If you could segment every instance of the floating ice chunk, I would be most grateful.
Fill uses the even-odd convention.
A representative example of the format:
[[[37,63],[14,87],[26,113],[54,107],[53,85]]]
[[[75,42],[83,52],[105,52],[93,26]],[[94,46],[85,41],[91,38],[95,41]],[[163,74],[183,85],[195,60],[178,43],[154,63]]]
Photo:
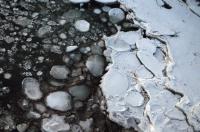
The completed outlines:
[[[116,0],[94,0],[98,2],[107,4],[108,3],[113,3],[118,1]]]
[[[46,111],[46,107],[41,103],[37,103],[36,105],[35,103],[35,107],[37,110],[38,111],[41,113],[44,113]]]
[[[119,8],[111,8],[113,9],[109,10],[109,13],[108,11],[110,21],[114,23],[118,23],[122,21],[123,19],[124,21],[125,15],[125,14],[123,10]]]
[[[125,94],[128,88],[129,84],[128,85],[128,80],[126,76],[126,75],[123,74],[118,72],[118,71],[114,69],[110,69],[103,77],[101,85],[103,93],[107,96],[105,97],[114,96]]]
[[[8,73],[4,73],[4,78],[7,79],[11,79],[12,75],[13,74]]]
[[[90,23],[85,20],[77,20],[74,25],[77,30],[81,32],[85,32],[89,31],[90,27]]]
[[[74,95],[74,99],[82,100],[86,100],[84,99],[88,98],[90,92],[88,87],[84,85],[77,85],[69,88],[69,92],[73,97]]]
[[[27,118],[29,118],[32,119],[30,118],[34,119],[38,119],[42,116],[37,112],[33,111],[29,111],[27,114]]]
[[[86,3],[90,1],[91,0],[69,0],[70,2],[75,3]]]
[[[136,106],[141,106],[144,102],[144,97],[138,92],[134,91],[130,91],[126,97],[125,98],[126,103],[130,105],[135,107]]]
[[[58,132],[65,131],[69,131],[70,127],[68,123],[64,123],[66,122],[64,120],[65,116],[59,116],[55,114],[50,118],[44,118],[42,121],[42,127],[41,129],[46,132]]]
[[[101,14],[102,11],[100,9],[96,8],[92,11],[96,14]]]
[[[71,52],[77,49],[79,47],[77,46],[67,46],[66,48],[66,52]]]
[[[110,12],[108,11],[112,8],[108,6],[103,6],[102,9],[104,12]]]
[[[54,45],[52,45],[50,50],[52,53],[61,54],[62,54],[62,52],[60,46]]]
[[[50,93],[46,98],[46,102],[47,106],[55,110],[64,111],[70,110],[71,108],[71,97],[67,92],[61,91],[55,91],[57,92]]]
[[[25,132],[28,127],[28,124],[24,123],[20,124],[18,124],[17,127],[16,127],[19,132]]]
[[[60,25],[62,25],[66,24],[66,20],[61,19],[59,22]]]
[[[45,25],[47,26],[40,27],[37,33],[38,35],[38,37],[42,37],[51,31],[51,26]]]
[[[67,79],[68,75],[70,72],[70,71],[66,66],[62,65],[55,65],[51,68],[50,73],[50,75],[56,79]]]
[[[42,97],[42,93],[40,89],[40,85],[38,81],[39,80],[34,79],[36,78],[26,77],[28,78],[24,78],[22,82],[22,87],[24,91],[24,92],[29,99],[33,100],[37,100],[41,98]]]
[[[96,77],[99,76],[101,76],[103,74],[105,65],[104,58],[102,56],[98,55],[93,55],[89,57],[86,62],[86,65],[91,74]]]
[[[60,35],[59,33],[59,37],[62,39],[66,39],[67,37],[65,33],[61,33]]]
[[[32,22],[32,20],[31,20],[26,17],[19,16],[13,21],[17,24],[25,27],[26,26],[30,25]]]

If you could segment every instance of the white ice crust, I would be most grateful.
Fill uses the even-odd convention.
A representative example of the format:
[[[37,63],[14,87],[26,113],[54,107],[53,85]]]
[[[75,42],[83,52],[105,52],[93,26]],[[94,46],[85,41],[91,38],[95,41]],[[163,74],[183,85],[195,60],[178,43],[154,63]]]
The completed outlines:
[[[200,77],[200,37],[197,35],[200,34],[200,25],[199,8],[194,0],[192,0],[186,3],[176,0],[126,0],[119,1],[124,9],[131,9],[133,12],[129,14],[136,24],[146,31],[148,38],[143,38],[140,31],[137,32],[133,31],[125,32],[119,31],[116,35],[109,37],[104,37],[107,49],[110,54],[106,54],[107,59],[111,61],[110,65],[107,68],[108,72],[103,76],[101,85],[102,91],[106,99],[108,115],[110,119],[127,128],[134,127],[137,131],[168,132],[187,132],[200,131],[200,89],[199,91],[200,85],[199,81]],[[168,4],[173,8],[167,9],[163,7],[165,1]]]

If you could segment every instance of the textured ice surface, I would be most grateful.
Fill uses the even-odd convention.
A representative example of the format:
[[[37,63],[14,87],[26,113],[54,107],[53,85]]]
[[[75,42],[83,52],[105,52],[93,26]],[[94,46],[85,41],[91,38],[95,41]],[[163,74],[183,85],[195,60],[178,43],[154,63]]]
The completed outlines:
[[[187,1],[187,4],[181,1],[175,0],[147,0],[124,0],[119,2],[121,2],[122,6],[133,11],[129,15],[142,29],[146,30],[146,38],[141,37],[139,32],[123,32],[121,31],[116,35],[106,38],[105,39],[107,50],[106,58],[111,60],[111,64],[107,67],[108,71],[103,77],[102,80],[101,87],[107,102],[107,110],[109,113],[109,118],[125,127],[133,127],[137,130],[145,131],[168,132],[168,131],[177,132],[200,131],[200,103],[199,105],[200,97],[199,82],[200,74],[199,65],[200,59],[199,55],[200,47],[200,38],[198,37],[200,25],[200,18],[198,15],[199,8],[196,1]],[[128,47],[134,47],[135,44],[136,48],[132,50]]]

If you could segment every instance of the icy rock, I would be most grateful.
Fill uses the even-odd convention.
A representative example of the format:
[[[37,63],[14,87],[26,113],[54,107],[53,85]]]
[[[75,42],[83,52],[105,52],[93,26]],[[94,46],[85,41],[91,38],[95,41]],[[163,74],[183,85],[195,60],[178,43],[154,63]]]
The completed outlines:
[[[28,127],[28,124],[24,123],[20,124],[17,125],[17,130],[20,132],[25,132]]]
[[[38,37],[42,37],[51,31],[51,26],[45,25],[47,26],[40,27],[37,33]]]
[[[96,14],[101,14],[102,11],[99,9],[97,8],[92,11]]]
[[[38,113],[34,111],[29,111],[31,112],[27,113],[27,118],[38,119],[42,116]]]
[[[16,128],[15,121],[14,123],[13,115],[12,117],[10,113],[8,113],[4,112],[6,113],[3,112],[3,114],[1,110],[1,116],[0,121],[1,131],[14,131]]]
[[[34,79],[36,78],[26,77],[28,78],[24,78],[22,82],[22,87],[24,91],[24,92],[29,99],[33,100],[37,100],[42,98],[42,93],[40,89],[40,85],[38,81],[39,80]]]
[[[117,0],[95,0],[95,1],[106,4],[111,3],[117,2]]]
[[[70,2],[75,3],[86,3],[90,1],[91,0],[69,0]]]
[[[86,66],[92,75],[96,77],[101,76],[103,74],[105,65],[104,58],[102,56],[98,55],[93,55],[89,57],[86,62]]]
[[[56,79],[67,79],[68,75],[70,72],[70,71],[66,66],[62,65],[55,65],[51,68],[50,73],[50,75]]]
[[[0,87],[0,96],[6,95],[6,94],[10,93],[10,88],[5,86],[4,87]]]
[[[86,119],[85,121],[80,121],[79,124],[85,132],[92,132],[92,127],[93,119],[92,118],[88,118],[90,119]]]
[[[59,33],[59,37],[62,39],[66,39],[67,37],[65,33],[61,33],[60,35]]]
[[[85,32],[89,31],[90,27],[90,23],[85,20],[77,20],[74,25],[77,30],[81,32]]]
[[[23,26],[27,26],[31,24],[32,22],[32,20],[31,20],[26,17],[18,16],[17,19],[16,18],[14,22],[19,25]]]
[[[108,14],[109,14],[110,21],[114,23],[118,23],[125,19],[125,14],[123,10],[119,8],[111,8],[113,9],[109,10]]]
[[[46,102],[47,106],[55,110],[62,111],[66,111],[71,109],[71,97],[67,92],[61,91],[55,91],[57,92],[53,92],[49,94],[46,98]]]
[[[73,96],[75,100],[83,100],[87,99],[90,93],[90,92],[89,88],[85,85],[77,85],[69,88],[69,93]]]
[[[71,52],[77,49],[79,47],[77,46],[67,46],[66,48],[66,52]]]
[[[13,74],[8,73],[4,73],[4,78],[7,79],[11,79],[12,75]]]
[[[50,52],[51,51],[53,53],[59,54],[63,54],[62,53],[60,46],[55,45],[51,46]]]
[[[44,118],[42,121],[42,126],[41,130],[47,132],[54,132],[69,131],[70,129],[70,127],[68,123],[64,123],[66,122],[64,120],[65,116],[60,116],[55,114],[53,115],[49,118]]]
[[[66,24],[66,20],[62,20],[62,18],[59,22],[60,25],[62,25]]]
[[[44,113],[46,111],[46,107],[42,104],[40,103],[39,103],[35,104],[36,111],[37,109],[40,113]]]

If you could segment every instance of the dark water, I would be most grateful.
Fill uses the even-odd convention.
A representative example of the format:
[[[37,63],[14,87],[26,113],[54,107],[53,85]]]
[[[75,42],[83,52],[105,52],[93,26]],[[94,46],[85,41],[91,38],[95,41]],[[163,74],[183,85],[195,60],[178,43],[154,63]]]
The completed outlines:
[[[27,118],[27,114],[31,109],[35,109],[34,104],[38,102],[44,103],[45,96],[52,91],[61,90],[67,90],[69,86],[80,84],[87,84],[90,88],[90,95],[88,99],[83,102],[83,107],[79,109],[73,109],[65,113],[52,110],[48,108],[46,113],[57,113],[66,116],[66,122],[73,124],[91,117],[93,118],[93,131],[108,132],[117,132],[123,131],[123,128],[114,123],[107,118],[105,113],[100,110],[100,102],[103,96],[96,93],[100,92],[99,85],[101,77],[94,77],[87,71],[82,70],[82,75],[86,78],[82,80],[78,80],[78,77],[74,77],[70,76],[67,80],[58,81],[66,84],[62,87],[50,86],[52,85],[48,82],[53,79],[48,73],[53,65],[66,65],[71,71],[78,68],[86,69],[84,65],[80,66],[81,64],[85,64],[86,60],[92,53],[90,52],[86,54],[81,53],[79,49],[86,47],[90,47],[99,41],[103,35],[109,36],[116,33],[117,30],[113,24],[109,20],[107,13],[104,12],[99,15],[93,13],[94,8],[100,8],[105,5],[93,2],[83,5],[83,6],[71,4],[66,4],[61,1],[55,1],[55,3],[48,2],[46,3],[35,1],[27,2],[23,0],[13,1],[5,0],[1,0],[0,7],[0,68],[2,68],[4,72],[0,74],[0,88],[8,87],[9,92],[1,91],[0,102],[0,131],[17,131],[16,128],[4,128],[9,124],[4,122],[6,116],[11,115],[13,121],[15,125],[22,123],[26,123],[29,124],[27,131],[31,131],[35,132],[40,131],[41,119],[35,119]],[[21,83],[24,78],[30,76],[38,79],[44,96],[41,100],[35,101],[31,101],[24,95]],[[79,19],[85,19],[90,23],[91,27],[89,32],[83,33],[79,32],[73,27],[73,23]],[[57,24],[50,25],[51,31],[42,36],[38,36],[38,32],[39,28],[46,26],[51,20]],[[71,53],[66,53],[65,49],[67,45],[76,45],[80,48]],[[72,53],[76,56],[82,56],[77,59],[70,58],[70,60],[67,64],[63,62],[63,56],[71,56]],[[52,46],[59,46],[60,53],[51,52]],[[62,15],[70,10],[74,11],[72,16],[77,13],[76,17],[71,18],[70,14]],[[21,104],[24,99],[29,101],[28,106],[22,108]],[[20,22],[16,20],[20,16],[26,18],[25,22]],[[59,33],[65,33],[67,37],[66,39],[59,38]],[[67,22],[63,25],[58,24],[61,19],[66,19]],[[10,79],[5,79],[5,73],[8,73],[12,75]],[[44,57],[44,61],[39,63],[38,59],[40,56]],[[111,7],[119,7],[118,3],[109,5]],[[93,110],[91,106],[97,103],[97,107]],[[38,13],[38,17],[32,17],[33,13]],[[43,74],[39,76],[36,73],[41,70]],[[71,119],[69,115],[75,115],[75,118]],[[102,18],[107,19],[106,23],[102,21]],[[27,21],[31,21],[32,22],[26,25]],[[79,11],[80,9],[85,11]],[[27,41],[28,38],[31,41]]]

